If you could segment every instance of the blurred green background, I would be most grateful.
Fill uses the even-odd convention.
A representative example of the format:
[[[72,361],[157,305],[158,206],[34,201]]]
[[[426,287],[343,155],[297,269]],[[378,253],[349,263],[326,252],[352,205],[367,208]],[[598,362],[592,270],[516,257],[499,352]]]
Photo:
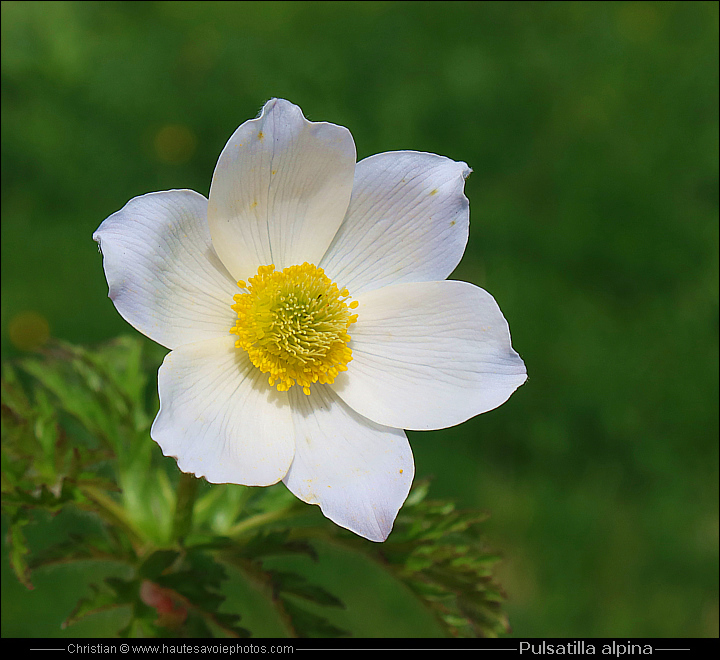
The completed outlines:
[[[491,511],[487,540],[506,557],[499,569],[515,636],[718,636],[718,4],[714,2],[521,3],[439,2],[2,2],[2,355],[11,358],[41,343],[48,334],[74,342],[96,342],[132,331],[110,303],[92,230],[133,196],[156,190],[188,187],[207,195],[215,161],[232,131],[275,95],[298,103],[309,118],[348,126],[355,138],[359,158],[383,151],[409,149],[443,154],[474,167],[465,189],[471,203],[471,234],[465,258],[453,277],[482,285],[496,297],[510,324],[515,348],[526,361],[530,378],[505,406],[453,429],[410,434],[419,476],[434,476],[433,494]],[[3,635],[61,634],[57,624],[69,611],[57,586],[87,578],[89,570],[26,593],[3,564]],[[395,602],[392,584],[381,594],[363,592],[363,578],[338,570],[331,578],[347,582],[348,602]],[[364,634],[413,634],[412,611],[394,607],[396,619],[374,622]]]

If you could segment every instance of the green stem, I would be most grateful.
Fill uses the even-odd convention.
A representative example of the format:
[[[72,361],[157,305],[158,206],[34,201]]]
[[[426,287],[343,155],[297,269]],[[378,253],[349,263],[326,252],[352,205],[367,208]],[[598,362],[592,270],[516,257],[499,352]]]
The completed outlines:
[[[98,488],[91,486],[81,486],[82,493],[95,504],[100,509],[99,513],[112,523],[125,529],[134,545],[142,545],[145,541],[144,535],[138,530],[127,516],[125,510]]]
[[[198,489],[198,480],[194,475],[186,473],[181,473],[178,485],[175,514],[174,515],[172,531],[172,538],[181,543],[188,534],[192,528],[193,511]]]
[[[227,535],[231,537],[235,537],[245,533],[250,530],[257,527],[263,526],[269,523],[274,522],[293,515],[296,511],[296,507],[293,505],[285,508],[254,515],[241,521],[228,530]]]

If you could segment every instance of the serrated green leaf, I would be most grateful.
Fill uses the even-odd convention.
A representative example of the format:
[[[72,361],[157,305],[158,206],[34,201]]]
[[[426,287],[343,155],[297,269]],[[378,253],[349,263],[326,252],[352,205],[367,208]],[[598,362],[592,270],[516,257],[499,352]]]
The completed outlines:
[[[191,571],[196,572],[204,576],[208,585],[215,587],[219,587],[222,582],[228,578],[224,567],[215,558],[212,554],[197,548],[192,548],[187,550],[185,559]]]
[[[200,614],[192,613],[188,618],[183,629],[184,634],[189,637],[200,638],[213,638],[214,636],[212,629],[207,620]]]
[[[176,561],[180,554],[179,552],[172,550],[158,550],[149,555],[142,563],[138,570],[138,574],[142,578],[154,581],[167,569]]]
[[[50,490],[46,484],[42,484],[36,492],[31,493],[16,489],[10,493],[4,493],[2,496],[2,502],[4,506],[35,508],[44,509],[53,512],[58,511],[64,504],[74,501],[78,496],[78,494],[72,485],[64,480],[59,494],[57,495]]]
[[[28,589],[34,589],[30,577],[30,570],[27,558],[29,554],[29,549],[24,535],[23,528],[30,522],[26,512],[18,509],[12,517],[8,533],[10,549],[10,563],[13,570],[19,581]]]
[[[108,420],[97,400],[85,395],[82,389],[62,372],[65,365],[43,361],[34,358],[23,361],[22,366],[24,371],[30,374],[48,391],[57,397],[60,407],[75,417],[89,430],[97,437],[106,437],[104,429],[108,426]]]
[[[29,562],[30,568],[34,570],[38,567],[61,563],[66,563],[91,559],[96,560],[128,561],[132,559],[126,548],[119,545],[110,539],[99,533],[87,533],[83,535],[71,534],[69,539],[49,546],[33,554],[32,558]]]
[[[250,637],[251,635],[250,631],[238,625],[241,619],[240,615],[225,613],[217,613],[215,616],[216,623],[226,630],[231,631],[239,637],[244,638]]]
[[[20,418],[23,419],[28,417],[30,413],[30,403],[19,381],[17,370],[10,363],[3,363],[2,368],[2,383],[0,387],[0,394],[3,406]]]
[[[318,604],[323,606],[345,608],[344,603],[339,599],[320,586],[309,584],[306,578],[296,573],[290,572],[273,570],[267,572],[272,582],[276,594],[290,594]]]
[[[286,597],[281,599],[285,613],[289,617],[297,637],[303,638],[318,637],[336,638],[350,636],[349,632],[338,627],[332,624],[326,619],[310,612],[290,599]]]
[[[457,510],[453,502],[426,500],[427,488],[423,486],[419,497],[410,496],[397,519],[394,532],[378,552],[395,573],[435,614],[437,619],[451,636],[496,636],[509,630],[501,605],[504,598],[501,591],[493,582],[491,568],[498,560],[498,556],[487,552],[480,539],[479,526],[488,516],[482,512]]]
[[[123,339],[93,350],[58,343],[41,356],[22,359],[17,369],[5,368],[2,389],[3,469],[3,507],[11,516],[37,508],[55,511],[72,504],[102,516],[106,536],[71,539],[30,556],[20,522],[10,532],[12,570],[29,586],[30,568],[47,563],[110,556],[128,560],[137,570],[135,580],[108,579],[97,592],[78,604],[69,621],[101,608],[131,606],[133,616],[121,635],[208,635],[214,633],[243,636],[250,633],[239,625],[239,615],[217,611],[225,600],[220,588],[227,576],[217,557],[236,565],[258,582],[272,599],[292,633],[302,637],[348,635],[314,611],[319,607],[342,607],[340,599],[296,573],[264,569],[265,559],[284,554],[305,555],[317,561],[317,553],[305,536],[317,527],[387,568],[432,611],[449,636],[495,636],[509,630],[502,606],[503,594],[491,575],[498,556],[487,551],[480,537],[480,524],[487,517],[483,512],[459,510],[451,500],[428,500],[429,484],[417,483],[397,518],[394,531],[385,544],[370,544],[332,526],[313,508],[308,507],[296,532],[285,528],[289,515],[302,507],[285,487],[257,489],[229,486],[203,487],[194,508],[193,530],[188,530],[186,545],[179,549],[167,549],[174,539],[170,532],[176,492],[167,471],[150,462],[157,449],[149,440],[148,431],[153,412],[147,409],[143,341]],[[141,601],[139,588],[144,578],[168,590],[179,611],[187,608],[187,619],[182,630],[166,628],[157,611]],[[149,554],[138,564],[140,549]]]
[[[96,585],[90,585],[91,595],[80,599],[70,614],[62,624],[61,628],[66,628],[89,615],[127,605],[124,603],[119,603],[115,593],[105,588],[101,588]]]
[[[317,552],[309,542],[301,540],[289,540],[289,530],[279,530],[265,531],[261,530],[252,537],[237,551],[237,555],[250,559],[258,559],[276,555],[293,554],[299,554],[309,556],[312,560],[317,560]]]
[[[134,603],[139,601],[139,582],[136,580],[126,580],[116,577],[107,577],[104,581],[114,593],[118,603]]]
[[[217,586],[213,580],[198,579],[199,574],[194,571],[181,571],[159,576],[156,581],[160,586],[174,590],[199,608],[206,611],[215,612],[225,599],[224,596],[210,589]]]

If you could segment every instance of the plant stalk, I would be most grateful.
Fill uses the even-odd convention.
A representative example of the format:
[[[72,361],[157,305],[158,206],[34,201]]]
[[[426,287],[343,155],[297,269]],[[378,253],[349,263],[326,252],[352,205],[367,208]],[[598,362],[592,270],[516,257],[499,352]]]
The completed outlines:
[[[235,537],[248,532],[253,529],[291,516],[290,515],[297,510],[294,504],[281,509],[273,510],[263,513],[254,515],[239,522],[226,532],[229,537]]]
[[[176,505],[172,529],[172,538],[181,544],[192,528],[193,513],[198,487],[198,480],[194,475],[187,473],[181,473],[177,493]]]

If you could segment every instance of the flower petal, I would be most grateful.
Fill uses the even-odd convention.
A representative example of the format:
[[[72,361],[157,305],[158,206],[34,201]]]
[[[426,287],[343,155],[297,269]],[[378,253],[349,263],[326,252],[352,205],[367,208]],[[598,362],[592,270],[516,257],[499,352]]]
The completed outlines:
[[[362,292],[397,283],[419,281],[437,281],[446,279],[461,260],[468,239],[469,217],[469,203],[463,192],[464,181],[471,171],[465,162],[457,162],[434,154],[405,151],[382,153],[366,158],[357,164],[352,197],[344,220],[321,264],[331,278],[355,296]]]
[[[311,394],[307,396],[296,386],[289,391],[296,434],[295,458],[283,482],[297,497],[310,504],[319,504],[324,515],[337,524],[373,541],[384,541],[389,534],[398,511],[408,495],[414,474],[414,464],[411,450],[404,431],[381,426],[362,417],[350,409],[326,386],[315,384],[311,389]]]
[[[523,361],[512,348],[508,325],[494,299],[486,291],[466,282],[444,281],[438,282],[401,284],[366,293],[359,298],[358,321],[350,327],[353,358],[346,371],[338,376],[332,386],[345,402],[357,412],[380,424],[398,428],[423,430],[449,427],[501,405],[527,378]]]
[[[204,477],[211,483],[232,483],[248,485],[271,485],[284,477],[292,461],[294,451],[293,428],[286,394],[269,387],[267,377],[250,363],[245,351],[234,348],[235,338],[229,336],[182,346],[167,355],[159,371],[158,382],[161,407],[151,429],[151,436],[160,446],[165,455],[176,457],[180,470]]]
[[[245,122],[233,134],[219,158],[212,181],[208,214],[212,238],[218,255],[237,280],[250,278],[260,265],[274,264],[277,269],[306,262],[318,264],[345,216],[352,189],[356,155],[353,139],[347,128],[324,122],[314,123],[305,119],[299,107],[280,99],[273,99],[265,105],[259,118]]]
[[[121,316],[146,336],[171,349],[183,344],[227,334],[234,324],[233,295],[239,291],[236,283],[219,260],[212,245],[206,219],[207,199],[192,190],[172,190],[147,194],[130,200],[123,208],[106,219],[92,236],[100,245],[110,297]]]

